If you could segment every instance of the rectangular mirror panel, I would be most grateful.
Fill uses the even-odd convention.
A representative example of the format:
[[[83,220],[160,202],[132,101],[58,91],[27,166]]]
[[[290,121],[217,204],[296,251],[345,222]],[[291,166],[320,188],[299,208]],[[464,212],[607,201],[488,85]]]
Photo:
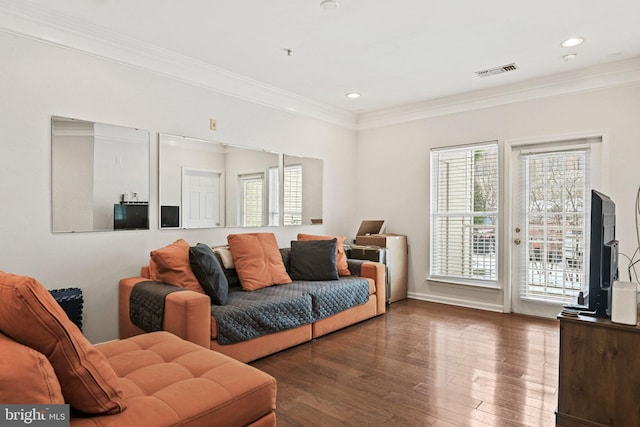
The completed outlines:
[[[216,142],[166,134],[159,134],[159,150],[160,228],[178,228],[251,227],[279,225],[279,208],[277,186],[279,171],[279,155],[275,153],[228,145]]]
[[[323,215],[323,161],[319,159],[295,156],[284,154],[284,163],[283,216],[285,226],[294,225],[322,224]]]
[[[225,206],[224,188],[225,148],[223,144],[190,138],[165,134],[159,134],[159,156],[160,224],[160,228],[211,228],[224,226]]]
[[[133,229],[148,229],[149,171],[149,132],[144,130],[53,116],[51,149],[52,155],[52,232],[79,232]]]

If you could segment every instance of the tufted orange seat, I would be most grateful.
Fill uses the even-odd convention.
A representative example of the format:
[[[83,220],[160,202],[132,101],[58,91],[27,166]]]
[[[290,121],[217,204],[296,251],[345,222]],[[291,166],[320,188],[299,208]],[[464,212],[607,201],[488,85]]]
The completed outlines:
[[[71,408],[71,426],[137,426],[249,426],[258,427],[275,426],[276,382],[273,377],[251,366],[163,331],[105,343],[94,346],[86,339],[42,285],[34,279],[0,271],[0,387],[0,404],[69,404]]]
[[[76,426],[121,426],[125,425],[146,426],[165,425],[214,426],[232,426],[254,425],[275,425],[276,383],[274,378],[248,365],[179,338],[167,332],[156,332],[96,345],[96,349],[103,353],[114,370],[126,396],[127,409],[120,414],[82,419],[74,418],[72,424]]]

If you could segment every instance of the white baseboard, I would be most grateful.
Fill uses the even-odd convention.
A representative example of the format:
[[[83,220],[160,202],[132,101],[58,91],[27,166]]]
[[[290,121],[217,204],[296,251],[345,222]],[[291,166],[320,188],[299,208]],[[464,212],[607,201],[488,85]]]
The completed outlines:
[[[455,298],[439,296],[421,293],[409,292],[408,294],[408,298],[450,305],[483,310],[503,313],[503,305],[484,303],[478,301],[466,300]]]

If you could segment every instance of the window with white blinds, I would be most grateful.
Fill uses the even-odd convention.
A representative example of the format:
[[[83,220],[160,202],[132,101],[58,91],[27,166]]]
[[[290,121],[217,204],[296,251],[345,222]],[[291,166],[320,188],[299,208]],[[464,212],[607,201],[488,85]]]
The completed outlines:
[[[298,225],[302,224],[302,165],[288,165],[284,167],[283,209],[284,225]],[[269,191],[269,216],[270,220],[269,225],[279,225],[279,207],[280,193],[278,168],[270,168],[269,173],[269,180],[270,184]]]
[[[264,174],[259,173],[239,176],[240,185],[242,190],[241,211],[241,222],[242,226],[263,226],[263,220],[264,180]]]
[[[497,281],[498,186],[498,147],[497,143],[455,148],[434,149],[431,153],[431,221],[430,274],[432,278],[462,283],[488,285],[494,285]]]
[[[302,224],[302,176],[302,165],[288,165],[284,167],[284,225],[298,225]]]

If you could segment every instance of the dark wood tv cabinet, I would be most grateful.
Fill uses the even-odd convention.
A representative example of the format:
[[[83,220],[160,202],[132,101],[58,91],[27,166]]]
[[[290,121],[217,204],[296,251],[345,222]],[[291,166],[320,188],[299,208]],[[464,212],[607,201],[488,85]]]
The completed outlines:
[[[557,424],[564,427],[585,426],[640,426],[640,328],[636,326],[629,326],[614,323],[607,319],[580,316],[576,318],[564,317],[560,314],[560,350],[559,373],[558,404],[556,419]]]

